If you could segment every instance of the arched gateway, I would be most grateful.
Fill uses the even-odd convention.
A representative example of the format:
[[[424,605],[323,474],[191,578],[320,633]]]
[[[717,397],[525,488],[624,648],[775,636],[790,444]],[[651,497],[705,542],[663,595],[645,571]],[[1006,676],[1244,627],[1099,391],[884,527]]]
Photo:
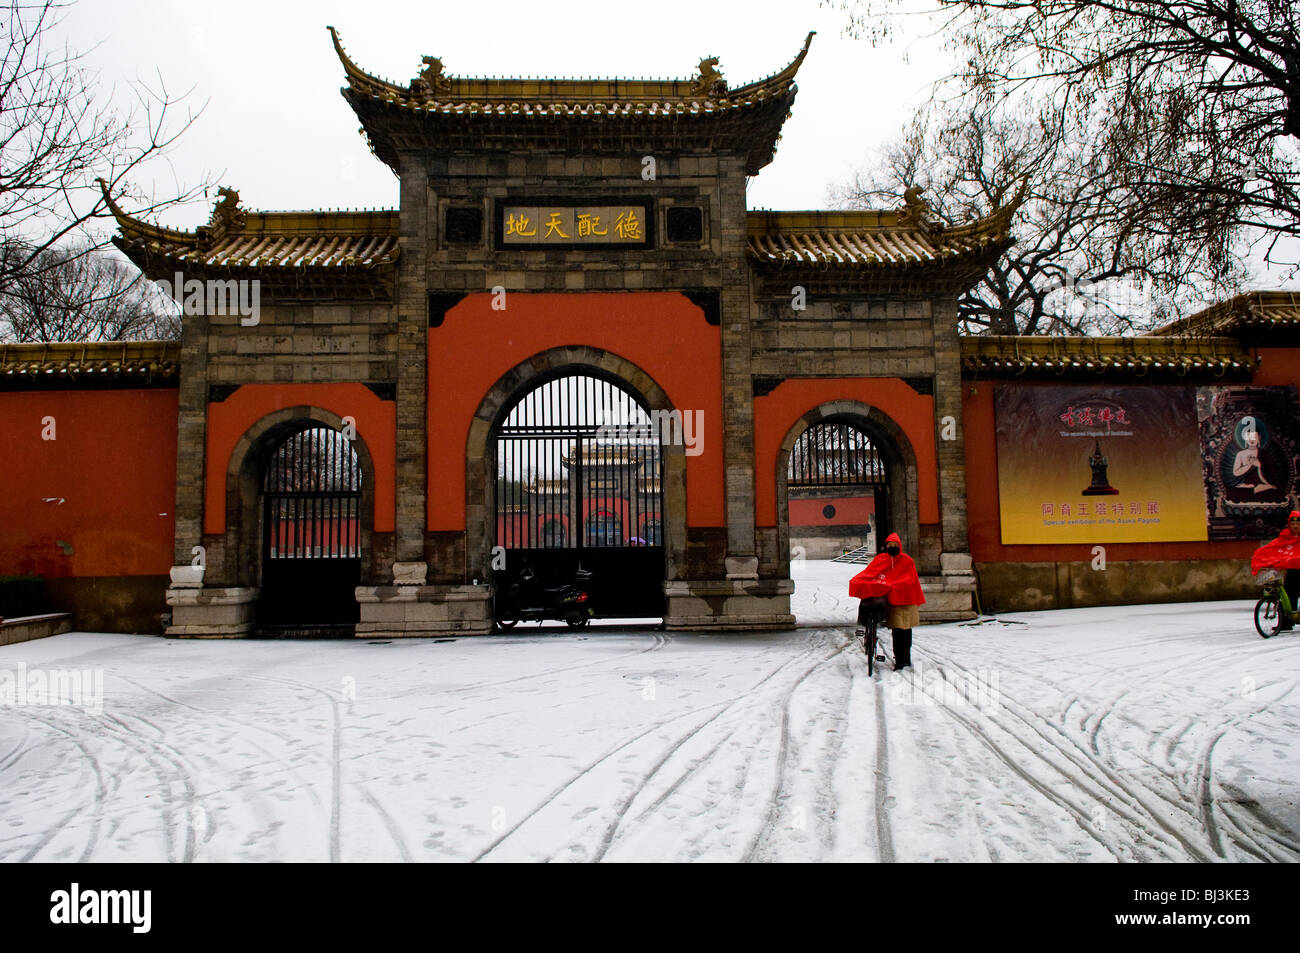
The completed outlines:
[[[597,617],[654,617],[663,616],[665,567],[663,531],[664,507],[662,440],[680,439],[681,415],[652,411],[621,383],[586,372],[575,371],[531,385],[507,410],[494,431],[495,564],[492,577],[497,593],[496,615],[502,614],[501,597],[526,566],[532,569],[543,583],[555,586],[571,579],[579,567],[591,573],[592,604]]]
[[[318,424],[289,434],[274,451],[263,474],[261,498],[261,580],[258,614],[259,629],[287,634],[310,630],[315,634],[351,634],[359,615],[354,592],[361,581],[363,476],[360,460],[346,434]]]
[[[657,616],[676,629],[778,628],[791,625],[788,510],[799,481],[790,481],[793,430],[809,409],[851,404],[880,457],[886,479],[869,483],[875,514],[905,534],[933,593],[943,592],[967,553],[960,355],[955,302],[1009,243],[1010,207],[957,229],[943,227],[916,197],[894,211],[772,212],[746,209],[746,183],[772,160],[809,42],[786,67],[751,83],[730,85],[715,69],[686,80],[536,80],[463,78],[429,68],[406,85],[361,70],[332,33],[351,105],[375,156],[401,179],[399,209],[311,213],[246,211],[228,189],[207,226],[188,233],[142,222],[109,201],[123,233],[116,244],[151,276],[185,290],[187,309],[180,359],[172,632],[193,635],[242,635],[307,588],[284,575],[297,565],[252,532],[258,519],[315,535],[315,517],[295,523],[310,499],[282,494],[241,467],[240,435],[299,406],[326,408],[335,429],[354,425],[361,468],[361,545],[354,592],[357,636],[489,633],[498,587],[524,558],[541,559],[558,575],[580,560],[624,582],[601,596],[607,613]],[[971,615],[969,589],[927,602],[951,618]],[[658,441],[600,431],[602,425],[657,430]],[[328,588],[342,605],[349,581],[341,577]],[[209,552],[205,569],[189,564],[197,546]],[[337,558],[329,535],[320,559]],[[355,493],[352,484],[312,492]],[[492,569],[497,545],[507,569]]]

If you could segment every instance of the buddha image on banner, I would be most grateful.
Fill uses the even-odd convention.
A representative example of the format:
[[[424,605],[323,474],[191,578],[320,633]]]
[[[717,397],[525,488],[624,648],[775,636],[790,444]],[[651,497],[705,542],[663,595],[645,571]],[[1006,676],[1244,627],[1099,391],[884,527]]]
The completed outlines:
[[[1153,542],[1207,540],[1206,508],[1194,389],[1190,387],[1077,386],[1002,384],[995,391],[996,442],[1002,543],[1009,544]]]
[[[1196,403],[1204,461],[1204,478],[1209,520],[1209,538],[1217,540],[1273,538],[1286,524],[1286,518],[1300,494],[1300,432],[1296,387],[1283,386],[1268,387],[1239,385],[1197,388]]]

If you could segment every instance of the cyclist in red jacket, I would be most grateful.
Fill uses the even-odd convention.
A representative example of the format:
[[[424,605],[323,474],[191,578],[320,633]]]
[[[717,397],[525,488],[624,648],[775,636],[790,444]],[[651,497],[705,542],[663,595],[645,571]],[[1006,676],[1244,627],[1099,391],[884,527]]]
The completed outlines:
[[[1287,526],[1276,539],[1258,548],[1252,558],[1252,574],[1257,574],[1261,568],[1281,569],[1285,571],[1283,586],[1290,601],[1293,613],[1300,607],[1296,602],[1300,595],[1300,510],[1293,510],[1289,515]],[[1293,629],[1293,621],[1285,617],[1280,620],[1280,630]]]
[[[878,554],[866,568],[850,580],[850,595],[861,598],[860,614],[867,610],[867,599],[876,594],[883,586],[887,591],[883,597],[886,604],[886,625],[891,628],[896,670],[911,666],[912,628],[919,624],[919,605],[924,604],[925,599],[913,560],[901,551],[901,540],[897,533],[891,533],[886,540],[884,551]]]

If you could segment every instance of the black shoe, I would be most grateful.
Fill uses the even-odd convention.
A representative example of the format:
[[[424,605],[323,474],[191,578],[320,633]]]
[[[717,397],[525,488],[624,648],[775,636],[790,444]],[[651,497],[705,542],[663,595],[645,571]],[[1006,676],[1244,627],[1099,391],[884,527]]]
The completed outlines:
[[[896,671],[911,667],[911,662],[905,662],[903,663],[896,663],[895,668]]]

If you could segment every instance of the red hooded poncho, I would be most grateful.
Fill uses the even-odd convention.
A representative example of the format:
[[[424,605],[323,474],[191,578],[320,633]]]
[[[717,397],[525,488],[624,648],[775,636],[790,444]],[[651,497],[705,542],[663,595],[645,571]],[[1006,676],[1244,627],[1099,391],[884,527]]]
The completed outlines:
[[[1252,557],[1251,564],[1252,575],[1256,574],[1262,569],[1300,569],[1300,537],[1293,533],[1288,527],[1274,540],[1258,548]],[[1289,519],[1300,517],[1300,510],[1291,511]]]
[[[888,604],[893,606],[920,605],[926,602],[913,560],[901,551],[898,556],[891,556],[885,552],[880,552],[865,569],[850,580],[849,593],[852,598],[867,598],[875,596],[886,596]],[[899,536],[895,533],[887,537],[886,543],[895,542],[901,543]]]

